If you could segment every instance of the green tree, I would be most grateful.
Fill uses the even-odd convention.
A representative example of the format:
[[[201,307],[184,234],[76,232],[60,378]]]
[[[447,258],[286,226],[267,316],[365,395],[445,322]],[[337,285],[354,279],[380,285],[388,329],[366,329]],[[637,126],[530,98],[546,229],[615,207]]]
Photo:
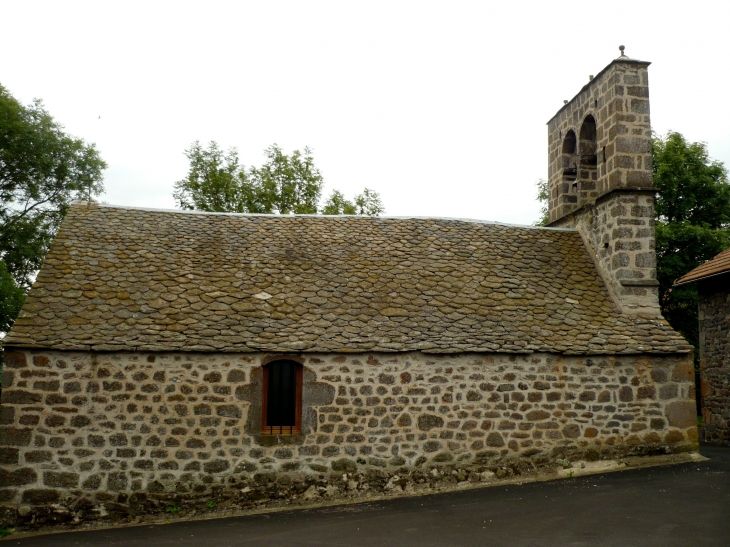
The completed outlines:
[[[697,308],[698,304],[697,284],[690,284],[676,288],[672,285],[677,279],[730,246],[730,188],[727,171],[723,164],[710,158],[705,143],[689,142],[679,133],[670,131],[664,137],[656,136],[652,139],[653,167],[653,182],[658,191],[656,202],[656,233],[657,275],[662,313],[672,326],[697,348],[699,343]]]
[[[321,213],[327,215],[354,215],[377,216],[384,212],[384,208],[378,194],[370,189],[365,188],[362,193],[356,196],[353,201],[347,200],[343,194],[338,190],[334,190],[322,208]]]
[[[55,121],[39,99],[25,106],[13,97],[7,89],[0,85],[0,260],[0,331],[7,332],[16,317],[25,296],[67,209],[72,201],[97,196],[103,191],[102,172],[106,166],[94,146],[66,134],[62,125]]]
[[[549,211],[548,207],[549,203],[549,197],[548,180],[540,178],[535,183],[537,190],[537,200],[540,204],[540,220],[535,221],[534,225],[539,226],[546,226],[549,222]]]
[[[377,193],[367,188],[352,201],[347,200],[341,192],[335,190],[320,210],[319,205],[325,180],[315,165],[311,150],[306,148],[301,152],[297,150],[287,156],[276,143],[265,150],[266,161],[262,166],[245,168],[239,161],[238,153],[234,147],[225,152],[213,141],[205,149],[196,140],[185,153],[190,163],[187,177],[175,183],[173,197],[181,209],[222,212],[281,214],[295,213],[300,214],[348,214],[379,215],[385,211]]]

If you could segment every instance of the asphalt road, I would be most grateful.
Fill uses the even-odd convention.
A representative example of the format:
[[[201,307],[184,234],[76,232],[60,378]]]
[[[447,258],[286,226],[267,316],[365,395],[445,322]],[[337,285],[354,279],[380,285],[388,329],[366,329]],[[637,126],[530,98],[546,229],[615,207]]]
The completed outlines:
[[[405,499],[212,520],[38,536],[19,539],[7,538],[0,545],[31,547],[86,547],[131,546],[172,547],[213,546],[217,547],[260,546],[396,546],[400,547],[457,546],[600,546],[604,547],[663,546],[730,546],[730,448],[703,447],[702,452],[710,461],[626,471],[550,482],[503,486]]]

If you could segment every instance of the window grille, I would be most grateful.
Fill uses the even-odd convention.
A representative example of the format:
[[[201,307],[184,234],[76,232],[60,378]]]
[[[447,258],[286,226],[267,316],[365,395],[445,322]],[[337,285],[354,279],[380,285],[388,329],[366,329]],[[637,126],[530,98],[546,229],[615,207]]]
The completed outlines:
[[[291,435],[300,433],[301,411],[301,392],[302,366],[293,361],[275,361],[264,366],[263,410],[262,433],[266,435]]]

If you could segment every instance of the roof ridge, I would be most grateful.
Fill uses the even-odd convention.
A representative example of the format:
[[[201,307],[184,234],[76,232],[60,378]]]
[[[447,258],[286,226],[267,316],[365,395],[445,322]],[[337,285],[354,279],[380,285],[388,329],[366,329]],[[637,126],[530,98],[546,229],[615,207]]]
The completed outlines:
[[[554,227],[516,224],[498,221],[453,217],[423,216],[413,215],[384,215],[380,216],[356,215],[290,214],[242,213],[218,212],[212,212],[196,210],[169,209],[120,205],[81,201],[75,201],[73,206],[94,206],[106,208],[132,210],[149,212],[174,213],[182,214],[228,216],[241,217],[282,218],[348,218],[390,220],[432,220],[453,221],[480,224],[485,224],[509,227],[550,231],[576,232],[576,228]]]

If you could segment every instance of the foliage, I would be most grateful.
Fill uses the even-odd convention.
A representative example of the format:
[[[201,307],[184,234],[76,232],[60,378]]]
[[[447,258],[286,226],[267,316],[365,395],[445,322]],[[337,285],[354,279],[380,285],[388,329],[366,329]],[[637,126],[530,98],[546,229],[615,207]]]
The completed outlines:
[[[361,194],[357,195],[353,201],[347,200],[341,192],[334,190],[322,209],[322,214],[329,215],[354,215],[377,216],[384,212],[384,208],[378,194],[366,187]]]
[[[341,192],[335,190],[320,211],[318,207],[322,194],[324,180],[314,161],[311,150],[305,147],[303,152],[296,150],[290,155],[285,155],[276,143],[265,150],[266,162],[260,167],[245,168],[239,161],[238,153],[234,147],[224,153],[216,142],[211,142],[206,149],[196,140],[185,153],[190,163],[189,175],[176,183],[173,195],[179,207],[183,209],[219,212],[283,214],[295,213],[300,214],[347,214],[378,215],[385,212],[377,192],[366,189],[352,201],[347,200]]]
[[[2,538],[12,534],[13,533],[13,529],[4,526],[0,526],[0,538]]]
[[[549,212],[548,208],[549,204],[549,196],[548,181],[542,178],[537,180],[535,184],[537,188],[537,199],[541,206],[540,209],[540,219],[535,222],[534,225],[539,226],[546,226],[549,222]]]
[[[181,507],[180,507],[175,503],[174,502],[170,504],[165,508],[165,512],[171,514],[175,514],[181,511]]]
[[[653,167],[653,181],[659,192],[656,202],[656,213],[658,221],[665,224],[683,223],[715,229],[727,228],[730,224],[730,187],[727,170],[722,163],[709,158],[705,143],[700,142],[690,143],[678,132],[669,132],[664,138],[656,136],[652,139]]]
[[[0,331],[6,332],[16,317],[26,293],[71,202],[99,195],[103,191],[102,172],[106,165],[93,145],[66,134],[62,125],[55,121],[38,99],[25,107],[0,84],[0,258],[2,262],[0,269]]]
[[[697,287],[694,283],[674,288],[673,283],[680,277],[716,255],[730,245],[730,187],[727,170],[722,163],[709,159],[705,143],[690,143],[678,132],[670,132],[663,137],[655,136],[652,140],[653,164],[653,181],[658,190],[656,205],[656,233],[657,275],[662,313],[672,326],[697,348],[699,343],[698,324],[698,302]]]
[[[207,506],[210,510],[213,510],[217,508],[217,504],[216,502],[211,500],[212,501],[208,501]]]
[[[0,261],[0,332],[7,332],[10,328],[14,320],[18,315],[25,299],[25,291],[23,287],[18,285],[8,272],[4,262]]]

